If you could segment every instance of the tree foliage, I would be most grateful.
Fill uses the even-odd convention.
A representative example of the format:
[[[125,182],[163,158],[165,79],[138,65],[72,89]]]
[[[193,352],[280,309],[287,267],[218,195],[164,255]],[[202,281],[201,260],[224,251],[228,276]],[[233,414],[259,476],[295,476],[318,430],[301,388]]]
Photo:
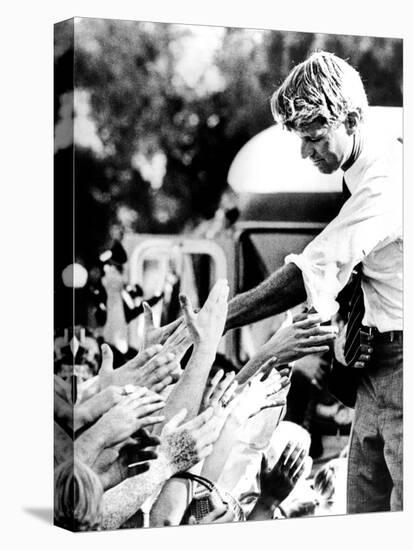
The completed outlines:
[[[109,227],[119,216],[119,207],[127,208],[132,213],[128,229],[152,232],[179,232],[189,224],[213,216],[226,185],[228,169],[238,150],[253,136],[273,123],[269,107],[269,97],[292,67],[315,49],[325,49],[347,59],[361,72],[371,104],[402,105],[402,41],[398,39],[228,28],[214,29],[192,26],[91,19],[75,19],[75,89],[87,91],[90,102],[90,115],[102,146],[100,154],[90,149],[76,148],[76,185],[84,203],[79,208],[79,227],[88,243],[83,244],[82,254],[88,262],[110,236]],[[160,153],[165,158],[165,173],[161,186],[151,186],[138,159],[145,159],[148,163]],[[56,77],[67,72],[67,52],[58,47]],[[99,229],[88,236],[87,224],[96,215]],[[57,87],[58,96],[65,91]],[[188,67],[182,66],[189,57]]]

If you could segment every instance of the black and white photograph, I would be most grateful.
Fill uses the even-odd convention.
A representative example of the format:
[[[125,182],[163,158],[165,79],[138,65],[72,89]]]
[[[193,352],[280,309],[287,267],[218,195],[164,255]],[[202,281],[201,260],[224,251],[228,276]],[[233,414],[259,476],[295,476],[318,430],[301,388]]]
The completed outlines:
[[[54,524],[72,531],[84,531],[276,520],[403,510],[403,42],[400,38],[77,17],[55,24],[54,37]]]
[[[203,550],[226,549],[341,550],[409,548],[412,502],[411,372],[410,359],[412,193],[410,152],[413,44],[408,4],[350,0],[341,4],[320,0],[309,2],[153,0],[147,3],[130,0],[78,0],[35,3],[19,0],[2,7],[0,42],[2,54],[2,131],[1,270],[2,354],[1,548],[118,549]]]

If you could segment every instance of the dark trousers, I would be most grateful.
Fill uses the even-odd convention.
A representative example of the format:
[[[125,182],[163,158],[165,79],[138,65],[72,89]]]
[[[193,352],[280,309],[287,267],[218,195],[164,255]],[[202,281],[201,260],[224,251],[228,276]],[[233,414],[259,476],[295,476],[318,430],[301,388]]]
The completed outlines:
[[[354,422],[352,429],[348,464],[347,513],[358,513],[393,510],[402,510],[403,506],[403,350],[402,335],[394,341],[386,343],[374,343],[370,366],[363,371],[357,393]]]

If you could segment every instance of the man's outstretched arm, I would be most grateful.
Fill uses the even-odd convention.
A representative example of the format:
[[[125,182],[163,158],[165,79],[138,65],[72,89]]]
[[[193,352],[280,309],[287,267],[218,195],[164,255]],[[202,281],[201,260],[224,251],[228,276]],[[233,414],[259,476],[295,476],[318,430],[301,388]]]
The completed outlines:
[[[272,274],[255,288],[236,296],[229,302],[227,319],[225,329],[225,331],[254,322],[285,311],[303,302],[307,298],[301,270],[294,263],[288,263]]]

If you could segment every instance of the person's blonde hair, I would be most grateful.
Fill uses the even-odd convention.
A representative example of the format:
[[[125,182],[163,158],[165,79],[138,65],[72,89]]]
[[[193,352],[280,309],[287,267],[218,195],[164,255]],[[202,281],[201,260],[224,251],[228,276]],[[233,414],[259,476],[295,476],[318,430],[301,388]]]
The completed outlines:
[[[304,126],[313,122],[317,119],[329,126],[333,126],[344,120],[349,112],[357,111],[362,121],[367,111],[368,103],[366,93],[359,73],[345,61],[329,52],[320,51],[314,53],[306,60],[295,67],[276,91],[271,98],[271,108],[275,121],[280,123],[289,130],[298,130]]]
[[[92,469],[75,458],[75,461],[67,460],[56,468],[55,473],[54,514],[55,525],[74,531],[86,531],[98,529],[101,521],[101,513],[103,490],[99,477]]]

